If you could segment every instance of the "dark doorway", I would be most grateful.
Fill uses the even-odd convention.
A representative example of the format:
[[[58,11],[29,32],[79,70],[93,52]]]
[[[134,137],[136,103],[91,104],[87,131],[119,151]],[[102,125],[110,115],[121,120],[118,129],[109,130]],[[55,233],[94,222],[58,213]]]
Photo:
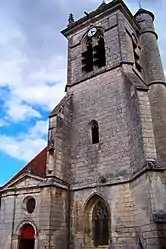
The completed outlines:
[[[34,249],[35,241],[35,237],[34,239],[35,233],[34,228],[29,224],[27,224],[23,226],[20,231],[19,245],[19,249]]]
[[[20,249],[34,249],[34,239],[20,239],[19,248]]]

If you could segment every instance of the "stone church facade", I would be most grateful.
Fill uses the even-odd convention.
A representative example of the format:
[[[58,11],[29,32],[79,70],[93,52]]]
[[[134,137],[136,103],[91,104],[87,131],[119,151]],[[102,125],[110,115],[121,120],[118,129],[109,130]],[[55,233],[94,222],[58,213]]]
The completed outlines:
[[[90,249],[94,248],[135,249],[141,248],[152,249],[166,249],[166,98],[166,85],[157,40],[157,35],[154,28],[154,14],[142,8],[133,16],[122,0],[114,0],[108,4],[102,3],[98,9],[75,21],[71,13],[68,26],[62,33],[68,40],[68,78],[66,88],[66,95],[50,114],[48,136],[48,146],[14,177],[0,189],[0,249]]]

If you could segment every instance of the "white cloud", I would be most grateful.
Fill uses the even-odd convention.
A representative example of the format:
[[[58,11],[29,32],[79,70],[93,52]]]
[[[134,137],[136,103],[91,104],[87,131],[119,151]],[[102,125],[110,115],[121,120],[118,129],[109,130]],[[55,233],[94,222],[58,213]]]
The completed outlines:
[[[0,95],[3,102],[1,107],[4,113],[4,119],[0,120],[0,127],[4,126],[9,122],[12,129],[12,123],[18,122],[18,126],[23,121],[29,121],[34,118],[39,119],[34,126],[30,126],[27,132],[23,134],[22,130],[18,135],[13,134],[9,136],[7,131],[0,135],[0,150],[12,157],[26,161],[31,160],[42,149],[46,146],[48,121],[43,120],[43,110],[51,111],[64,95],[64,90],[66,82],[66,59],[65,50],[63,53],[59,53],[60,43],[58,48],[56,33],[60,38],[60,32],[55,31],[55,26],[51,24],[52,20],[45,28],[45,23],[42,24],[43,16],[40,23],[35,32],[31,23],[31,21],[36,25],[36,11],[34,12],[35,16],[33,21],[31,20],[30,15],[26,16],[26,8],[24,13],[21,19],[27,18],[24,20],[18,20],[17,15],[21,14],[23,11],[18,12],[21,4],[14,7],[13,9],[6,5],[4,10],[0,9],[0,13],[3,12],[4,16],[0,15],[0,27],[2,31],[0,35]],[[31,36],[31,29],[35,33]],[[45,6],[50,6],[47,2]],[[30,23],[26,27],[27,21]],[[22,22],[26,26],[22,27]]]
[[[48,122],[46,121],[40,121],[35,124],[35,126],[30,128],[27,133],[20,133],[18,136],[14,137],[10,137],[6,135],[0,135],[0,150],[14,158],[16,158],[20,160],[28,161],[32,159],[35,155],[39,153],[39,151],[43,149],[46,145],[46,141],[45,137],[47,133],[48,126]]]
[[[11,99],[6,101],[4,105],[6,109],[6,113],[7,117],[6,118],[11,121],[13,122],[24,121],[29,119],[30,118],[41,118],[41,114],[37,111],[31,107],[31,106],[21,102],[19,99],[13,99],[13,98]]]
[[[40,71],[32,72],[29,73],[28,78],[26,82],[26,88],[24,84],[14,86],[12,90],[12,94],[14,97],[26,102],[30,105],[37,105],[47,109],[50,110],[58,103],[63,96],[64,94],[64,90],[66,82],[66,72],[65,61],[63,57],[58,57],[55,56],[52,61],[50,61],[46,68],[42,68]]]
[[[27,161],[31,160],[36,154],[45,147],[46,143],[45,139],[37,138],[33,140],[28,137],[25,137],[25,139],[21,140],[18,138],[13,137],[9,137],[6,135],[1,135],[0,138],[0,150],[12,157],[20,160]]]
[[[32,128],[31,126],[28,132],[30,138],[33,138],[42,137],[46,135],[47,135],[48,129],[48,120],[45,121],[41,120],[37,122],[36,123]]]
[[[3,127],[9,125],[9,124],[6,120],[2,119],[0,119],[0,127]]]
[[[0,26],[3,30],[4,25],[6,28],[0,35],[0,51],[1,55],[0,60],[0,94],[1,92],[1,87],[7,87],[8,91],[7,95],[3,96],[4,102],[4,106],[7,112],[6,114],[11,122],[22,121],[36,117],[40,118],[40,113],[35,110],[36,105],[42,109],[46,109],[50,111],[58,102],[63,97],[66,80],[66,60],[64,54],[63,56],[55,53],[50,47],[39,47],[33,51],[33,43],[30,47],[26,47],[29,45],[26,40],[26,33],[22,32],[17,23],[9,21],[11,19],[0,17]],[[47,58],[43,58],[43,50],[45,54],[46,48],[47,48],[48,54]],[[27,50],[31,51],[31,55],[27,54]],[[50,31],[50,37],[54,34]],[[35,54],[37,50],[39,54]]]
[[[64,90],[66,82],[66,69],[65,60],[63,57],[55,56],[52,60],[48,62],[48,65],[44,68],[36,69],[36,72],[32,69],[28,72],[25,73],[28,75],[20,75],[24,70],[25,63],[19,61],[19,58],[11,60],[11,62],[2,63],[2,65],[0,61],[0,86],[4,86],[9,88],[9,92],[6,101],[13,102],[13,100],[18,99],[13,104],[17,102],[21,105],[21,103],[25,102],[29,105],[38,105],[45,108],[51,110],[57,102],[61,99],[64,94]],[[30,65],[30,62],[26,63]],[[28,67],[28,65],[25,66]],[[48,83],[51,82],[51,84]]]
[[[6,114],[11,122],[22,121],[36,117],[40,118],[41,116],[39,112],[34,109],[36,105],[41,109],[45,109],[49,111],[57,104],[64,95],[64,90],[66,82],[66,70],[65,59],[60,56],[54,56],[48,63],[48,65],[44,68],[36,69],[36,71],[30,69],[29,73],[27,72],[23,74],[24,68],[26,63],[26,67],[30,67],[30,63],[22,59],[22,61],[18,58],[13,60],[2,63],[0,61],[0,86],[4,87],[8,87],[8,92],[6,96],[3,96],[4,100],[4,107],[6,110]]]

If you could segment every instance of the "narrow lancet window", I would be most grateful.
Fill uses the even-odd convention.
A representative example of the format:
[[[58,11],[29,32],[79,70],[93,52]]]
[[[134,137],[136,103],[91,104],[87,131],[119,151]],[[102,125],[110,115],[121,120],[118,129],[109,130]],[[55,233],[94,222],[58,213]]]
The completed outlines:
[[[82,70],[88,73],[89,71],[90,73],[93,69],[93,52],[92,41],[93,40],[89,39],[87,41],[86,51],[82,53]]]
[[[94,48],[94,65],[95,65],[99,68],[105,66],[106,61],[105,56],[105,48],[104,39],[101,35],[98,39],[98,43]]]
[[[92,140],[92,144],[93,144],[99,143],[99,129],[97,121],[94,120],[90,122],[91,132]]]

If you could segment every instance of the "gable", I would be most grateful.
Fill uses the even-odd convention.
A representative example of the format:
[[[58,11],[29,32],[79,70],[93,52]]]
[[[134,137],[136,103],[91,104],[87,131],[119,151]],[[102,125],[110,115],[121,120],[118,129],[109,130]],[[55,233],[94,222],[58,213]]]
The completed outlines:
[[[40,184],[44,181],[44,178],[39,177],[34,175],[28,174],[30,173],[26,173],[22,175],[16,179],[5,185],[2,189],[3,190],[5,190],[13,188],[17,189],[20,188],[29,187],[33,187],[34,185],[34,187]]]
[[[29,173],[27,172],[31,173],[31,175],[37,176],[42,178],[46,176],[46,167],[47,151],[47,147],[46,147],[22,169],[12,178],[3,186],[0,188],[2,189],[16,181],[21,176],[24,174]]]

